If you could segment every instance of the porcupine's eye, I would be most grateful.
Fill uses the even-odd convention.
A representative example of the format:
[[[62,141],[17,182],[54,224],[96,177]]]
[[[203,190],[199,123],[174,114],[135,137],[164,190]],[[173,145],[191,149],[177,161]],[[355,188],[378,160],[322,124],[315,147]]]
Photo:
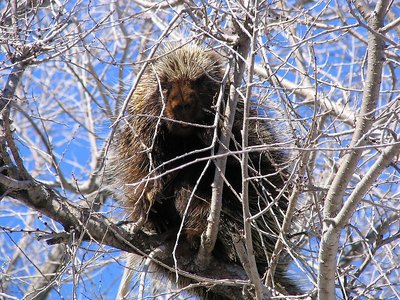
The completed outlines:
[[[171,83],[167,81],[161,81],[160,84],[161,91],[164,95],[164,96],[168,97],[169,92],[172,86],[172,83]]]

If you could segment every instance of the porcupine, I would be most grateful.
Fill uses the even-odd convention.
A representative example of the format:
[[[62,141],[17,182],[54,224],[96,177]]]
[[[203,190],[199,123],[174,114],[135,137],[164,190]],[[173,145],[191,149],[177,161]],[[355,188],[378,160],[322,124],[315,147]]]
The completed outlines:
[[[196,45],[188,45],[175,49],[169,44],[161,53],[154,63],[148,66],[128,104],[126,121],[116,138],[116,158],[113,163],[116,170],[115,180],[119,186],[122,201],[131,221],[138,227],[143,226],[159,233],[171,231],[176,235],[183,220],[182,236],[195,252],[198,248],[201,236],[207,225],[207,218],[210,209],[211,187],[214,178],[215,166],[213,162],[207,163],[214,150],[212,143],[215,130],[213,126],[216,115],[216,104],[224,74],[221,57],[216,52],[210,51]],[[285,151],[264,148],[259,151],[250,151],[249,156],[249,174],[252,178],[249,185],[249,201],[251,213],[255,214],[265,210],[263,214],[254,221],[252,233],[255,256],[259,273],[263,275],[268,265],[267,261],[274,248],[287,205],[286,192],[280,193],[289,175],[288,169],[283,167],[288,160],[288,155]],[[239,262],[232,240],[232,233],[239,234],[243,227],[242,205],[239,199],[242,187],[241,168],[239,154],[241,147],[241,133],[243,118],[243,103],[241,99],[237,108],[227,160],[222,199],[222,209],[217,241],[213,254],[216,258],[227,259],[235,263]],[[250,122],[248,140],[248,146],[276,144],[281,141],[273,127],[265,118],[255,118],[262,112],[253,107],[250,111]],[[278,264],[274,279],[276,284],[291,294],[299,290],[286,274],[289,261],[283,261]],[[225,103],[229,95],[228,86],[223,92]]]

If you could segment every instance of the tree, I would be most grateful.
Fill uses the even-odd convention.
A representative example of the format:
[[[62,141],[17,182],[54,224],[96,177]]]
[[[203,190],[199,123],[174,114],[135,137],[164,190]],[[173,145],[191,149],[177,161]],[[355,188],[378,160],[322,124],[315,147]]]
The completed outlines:
[[[400,14],[398,6],[391,1],[315,2],[212,1],[208,2],[174,1],[170,2],[120,1],[11,1],[1,4],[1,110],[0,169],[2,250],[0,292],[3,298],[43,299],[50,294],[54,298],[102,297],[114,298],[124,266],[124,251],[147,254],[149,247],[161,246],[159,240],[141,231],[132,236],[117,222],[124,219],[120,204],[113,200],[104,171],[114,134],[130,93],[159,46],[166,41],[195,42],[223,51],[229,57],[238,58],[236,84],[245,97],[252,95],[282,108],[282,121],[290,125],[295,146],[286,150],[294,153],[292,177],[290,183],[290,204],[271,263],[270,274],[283,248],[293,257],[294,276],[305,288],[304,293],[322,299],[347,298],[395,298],[400,296],[399,225],[399,116],[398,49]],[[232,286],[244,287],[261,280],[252,274],[236,268],[230,271],[243,277],[226,281],[223,272],[210,280],[191,274],[192,278],[199,279],[199,285],[221,284],[216,293],[229,294]],[[257,298],[270,294],[259,285],[255,285]]]

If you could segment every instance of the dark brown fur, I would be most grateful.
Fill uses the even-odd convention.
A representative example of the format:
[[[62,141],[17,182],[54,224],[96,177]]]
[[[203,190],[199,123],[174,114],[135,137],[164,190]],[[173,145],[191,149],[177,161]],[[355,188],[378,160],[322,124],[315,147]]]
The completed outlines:
[[[195,46],[186,46],[162,57],[143,76],[128,106],[128,114],[126,122],[117,138],[117,157],[115,164],[117,181],[120,185],[121,197],[131,221],[147,220],[145,226],[159,232],[172,231],[176,233],[184,218],[183,237],[197,250],[201,235],[206,228],[211,196],[211,185],[214,177],[215,167],[213,162],[207,163],[216,149],[210,149],[214,133],[215,107],[223,75],[221,64],[217,55]],[[249,173],[253,178],[250,182],[249,198],[251,213],[255,214],[265,209],[265,213],[254,222],[253,237],[255,254],[260,274],[264,273],[268,263],[268,257],[273,251],[282,220],[287,207],[286,192],[277,198],[288,177],[288,171],[285,167],[288,157],[283,151],[269,150],[265,146],[262,151],[250,151]],[[243,227],[242,206],[238,196],[241,192],[242,181],[241,177],[240,154],[228,156],[225,175],[227,184],[223,188],[223,208],[218,239],[213,255],[239,264],[232,242],[232,233],[240,234]],[[250,146],[275,144],[280,141],[270,124],[260,120],[251,119],[248,141]],[[243,116],[240,103],[232,131],[233,137],[229,147],[233,152],[240,152],[242,122]],[[296,291],[295,286],[285,276],[287,261],[278,266],[275,278],[278,284],[291,291]],[[251,110],[251,116],[257,116],[257,110]],[[229,95],[225,91],[225,99]]]

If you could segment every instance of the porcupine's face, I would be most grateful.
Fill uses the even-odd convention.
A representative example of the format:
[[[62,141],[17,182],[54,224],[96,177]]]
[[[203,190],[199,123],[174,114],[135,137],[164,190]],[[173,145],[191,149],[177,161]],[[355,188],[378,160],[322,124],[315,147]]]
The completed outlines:
[[[180,136],[187,136],[193,133],[196,128],[195,124],[204,124],[204,112],[210,109],[209,101],[202,96],[198,82],[182,81],[175,81],[168,84],[166,88],[166,99],[165,116],[171,120],[167,120],[167,127],[172,134]],[[178,122],[174,122],[175,119]]]

